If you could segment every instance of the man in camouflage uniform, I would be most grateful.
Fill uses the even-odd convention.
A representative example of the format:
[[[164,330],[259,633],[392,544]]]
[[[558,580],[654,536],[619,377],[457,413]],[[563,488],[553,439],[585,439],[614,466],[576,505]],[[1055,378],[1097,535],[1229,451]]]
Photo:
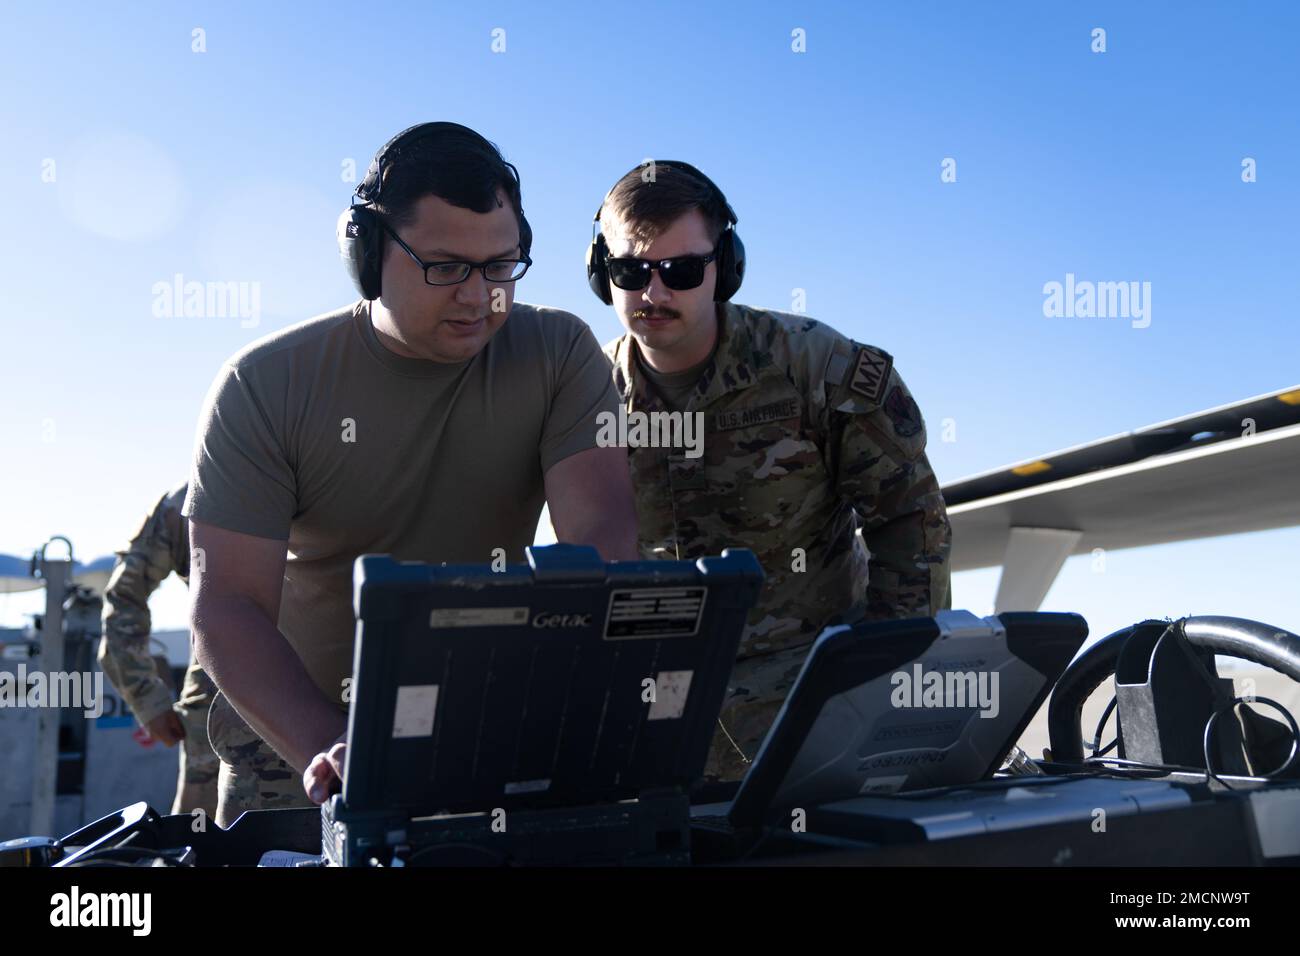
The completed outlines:
[[[131,540],[125,552],[120,550],[104,596],[102,639],[98,654],[99,664],[140,723],[156,739],[170,747],[180,742],[180,769],[172,813],[181,813],[201,809],[211,818],[216,812],[219,760],[209,744],[207,724],[209,708],[216,690],[211,680],[191,656],[178,702],[173,703],[171,690],[158,674],[148,648],[152,622],[147,600],[168,575],[174,572],[188,583],[190,564],[188,522],[179,514],[188,486],[182,485],[161,498]]]
[[[630,447],[642,557],[694,559],[733,546],[752,548],[767,574],[741,643],[706,770],[709,780],[735,780],[745,774],[817,636],[829,624],[928,615],[949,605],[950,527],[940,489],[925,454],[926,434],[922,415],[887,352],[853,341],[814,319],[727,302],[743,272],[743,248],[734,236],[734,215],[718,188],[691,166],[659,161],[649,176],[639,167],[617,182],[598,213],[603,235],[592,242],[591,257],[604,256],[605,270],[588,268],[598,296],[604,283],[627,333],[605,347],[626,412],[700,414],[703,426],[703,448]]]

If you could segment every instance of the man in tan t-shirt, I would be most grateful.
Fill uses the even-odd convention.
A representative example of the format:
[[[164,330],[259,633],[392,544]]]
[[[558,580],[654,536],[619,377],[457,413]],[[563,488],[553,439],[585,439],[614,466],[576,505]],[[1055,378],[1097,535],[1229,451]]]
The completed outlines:
[[[625,450],[596,447],[596,416],[617,407],[606,360],[590,330],[572,314],[514,302],[514,282],[527,268],[531,235],[522,213],[516,172],[482,136],[456,124],[426,124],[403,133],[382,150],[356,194],[363,200],[340,219],[340,245],[363,299],[346,308],[299,323],[254,343],[227,361],[212,386],[200,421],[186,514],[191,521],[194,631],[198,656],[220,689],[209,720],[209,736],[222,761],[217,822],[226,827],[245,809],[322,803],[341,778],[354,631],[352,565],[362,553],[388,553],[403,561],[458,562],[521,561],[546,502],[559,540],[595,546],[608,561],[637,558],[633,499]]]

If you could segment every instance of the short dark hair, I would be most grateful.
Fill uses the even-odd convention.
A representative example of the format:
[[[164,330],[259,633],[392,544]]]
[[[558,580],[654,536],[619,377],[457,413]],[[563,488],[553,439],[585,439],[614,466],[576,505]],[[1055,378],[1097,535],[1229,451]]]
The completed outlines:
[[[715,246],[729,222],[724,205],[714,188],[696,174],[670,162],[647,162],[625,174],[611,189],[605,198],[600,217],[601,230],[608,236],[615,221],[625,224],[630,239],[641,245],[648,245],[682,215],[697,208],[704,216],[711,241]]]
[[[416,138],[389,152],[384,161],[383,179],[376,209],[395,227],[407,226],[415,219],[415,205],[423,196],[434,195],[455,206],[484,214],[500,206],[499,193],[504,193],[518,220],[522,220],[522,202],[519,184],[496,145],[470,130],[451,129]]]

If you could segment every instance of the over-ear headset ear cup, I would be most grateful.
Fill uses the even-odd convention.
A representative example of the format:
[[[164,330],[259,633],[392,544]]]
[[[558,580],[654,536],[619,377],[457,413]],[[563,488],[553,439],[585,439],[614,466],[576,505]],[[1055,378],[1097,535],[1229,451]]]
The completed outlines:
[[[739,289],[743,280],[744,262],[744,247],[733,227],[726,230],[720,240],[717,262],[717,278],[714,297],[716,301],[728,301]]]
[[[606,264],[607,248],[602,234],[598,232],[588,247],[587,256],[587,276],[589,285],[595,295],[606,305],[613,305],[613,299]]]
[[[744,245],[733,225],[731,232],[731,272],[734,278],[734,285],[731,286],[728,298],[734,296],[739,290],[742,285],[746,262]]]
[[[366,299],[377,299],[380,294],[380,256],[382,252],[382,231],[375,215],[371,210],[361,205],[353,205],[344,211],[339,218],[336,229],[340,253],[347,272],[359,294]]]
[[[364,268],[362,272],[363,294],[367,299],[378,299],[381,294],[382,259],[384,235],[381,228],[371,215],[372,223],[363,239]]]
[[[355,214],[358,207],[352,205],[341,213],[336,224],[336,237],[341,258],[348,276],[359,294],[364,294],[362,285],[363,257],[361,242],[362,225],[356,220]]]

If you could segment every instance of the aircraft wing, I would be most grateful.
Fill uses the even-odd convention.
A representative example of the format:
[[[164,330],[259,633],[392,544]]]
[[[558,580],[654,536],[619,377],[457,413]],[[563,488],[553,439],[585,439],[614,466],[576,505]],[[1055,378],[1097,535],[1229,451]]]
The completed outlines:
[[[1300,386],[1186,416],[963,479],[942,487],[953,531],[952,570],[959,571],[1000,565],[1004,567],[994,611],[1037,609],[1064,562],[1071,555],[1300,525]]]

